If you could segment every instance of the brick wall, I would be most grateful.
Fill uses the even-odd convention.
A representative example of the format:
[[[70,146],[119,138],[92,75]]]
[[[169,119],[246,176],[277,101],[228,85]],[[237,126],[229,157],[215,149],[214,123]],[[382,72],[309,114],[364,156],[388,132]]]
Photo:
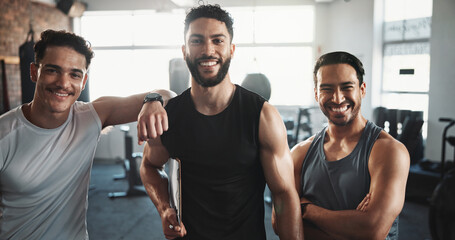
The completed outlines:
[[[35,43],[38,39],[41,32],[47,29],[64,30],[72,31],[72,19],[53,6],[44,3],[32,2],[29,0],[0,0],[0,56],[19,56],[19,48],[26,40],[27,34],[30,29],[30,22],[35,33],[34,37]],[[19,64],[6,64],[6,74],[8,86],[8,92],[11,109],[21,104],[21,81]],[[3,105],[3,94],[2,83],[0,85],[0,114],[4,112]]]

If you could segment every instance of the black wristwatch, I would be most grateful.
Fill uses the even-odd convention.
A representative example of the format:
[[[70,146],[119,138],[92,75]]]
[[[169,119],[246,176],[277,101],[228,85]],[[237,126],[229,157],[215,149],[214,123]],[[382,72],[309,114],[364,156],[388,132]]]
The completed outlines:
[[[163,103],[163,99],[161,95],[157,93],[148,93],[145,97],[143,101],[143,105],[144,104],[148,102],[158,101],[163,105],[164,105]]]
[[[311,202],[307,202],[305,203],[301,203],[301,215],[303,216],[306,209],[307,205],[312,204]]]

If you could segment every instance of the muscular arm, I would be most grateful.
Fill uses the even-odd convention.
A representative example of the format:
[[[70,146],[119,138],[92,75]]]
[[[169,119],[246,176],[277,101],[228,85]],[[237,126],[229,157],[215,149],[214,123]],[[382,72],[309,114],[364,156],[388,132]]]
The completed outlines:
[[[385,239],[394,220],[401,211],[404,203],[405,190],[409,167],[409,156],[405,147],[400,143],[385,133],[381,133],[380,137],[376,142],[371,153],[369,163],[369,168],[371,179],[369,202],[367,207],[363,211],[355,210],[331,211],[312,204],[307,205],[303,218],[311,222],[320,229],[334,238],[343,239]]]
[[[300,197],[302,195],[301,180],[301,176],[302,166],[307,152],[314,138],[314,136],[302,142],[293,147],[291,151],[291,156],[293,160],[294,166],[294,176],[295,186],[297,191]],[[319,239],[317,240],[333,239],[327,234],[318,228],[312,223],[306,220],[303,220],[304,232],[305,239]],[[302,197],[301,202],[307,202],[307,200]],[[272,219],[274,216],[272,214]]]
[[[101,121],[103,127],[131,122],[138,120],[138,115],[141,111],[141,115],[148,114],[146,117],[139,118],[139,123],[141,126],[141,131],[143,140],[147,140],[149,137],[154,138],[157,136],[162,134],[162,132],[167,130],[167,116],[166,112],[160,102],[152,102],[143,104],[143,99],[147,93],[141,93],[143,94],[138,94],[127,97],[101,97],[93,101],[93,105]],[[154,90],[153,92],[160,93],[163,97],[165,103],[174,96],[174,93],[167,90]],[[147,138],[143,137],[149,135],[142,132],[150,131],[150,135]]]
[[[154,204],[161,218],[164,235],[165,235],[167,239],[171,239],[184,236],[186,233],[183,224],[179,228],[178,225],[177,218],[175,210],[170,207],[168,191],[168,178],[163,166],[169,160],[169,154],[166,148],[162,145],[160,137],[147,142],[144,148],[142,164],[140,170],[141,179],[146,190],[150,198]],[[169,229],[169,225],[177,226],[173,229]]]
[[[287,143],[287,136],[283,122],[275,108],[265,102],[261,112],[259,128],[259,136],[261,161],[267,183],[272,193],[274,202],[274,208],[276,216],[276,222],[277,232],[281,239],[303,239],[303,229],[298,195],[295,189],[293,175],[293,165],[289,150]]]

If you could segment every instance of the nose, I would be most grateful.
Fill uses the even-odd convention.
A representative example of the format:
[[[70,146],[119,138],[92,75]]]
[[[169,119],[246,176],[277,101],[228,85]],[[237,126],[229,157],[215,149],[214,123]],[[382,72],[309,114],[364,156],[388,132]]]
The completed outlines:
[[[337,104],[340,104],[344,102],[345,100],[345,98],[343,92],[342,93],[341,89],[336,89],[333,94],[333,102]]]
[[[66,89],[70,87],[71,83],[70,77],[69,74],[63,73],[64,74],[59,74],[57,80],[56,84],[57,86],[63,88],[61,89]]]
[[[209,56],[212,56],[214,54],[215,50],[214,44],[210,41],[205,41],[207,42],[203,45],[203,49],[202,54]]]

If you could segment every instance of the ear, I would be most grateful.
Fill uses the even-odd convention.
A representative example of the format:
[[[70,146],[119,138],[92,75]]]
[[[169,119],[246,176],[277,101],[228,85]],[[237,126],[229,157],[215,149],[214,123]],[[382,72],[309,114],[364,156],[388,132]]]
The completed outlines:
[[[316,102],[318,102],[318,92],[316,87],[314,87],[314,94]]]
[[[231,44],[230,50],[231,58],[235,57],[234,56],[235,48],[235,44]]]
[[[32,62],[30,65],[30,75],[31,81],[36,83],[38,78],[38,69],[39,67]]]
[[[86,73],[83,81],[82,90],[86,89],[85,88],[86,82],[87,84],[88,74]]]
[[[366,84],[367,83],[363,82],[360,87],[361,97],[364,98],[366,94]]]
[[[186,62],[186,46],[184,45],[183,44],[181,48],[182,50],[183,58]]]

